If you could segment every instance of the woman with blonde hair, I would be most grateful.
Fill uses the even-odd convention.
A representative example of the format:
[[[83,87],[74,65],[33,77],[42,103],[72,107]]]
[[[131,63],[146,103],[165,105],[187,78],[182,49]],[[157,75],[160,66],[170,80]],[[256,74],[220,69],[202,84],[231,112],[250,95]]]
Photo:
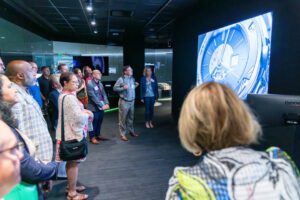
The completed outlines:
[[[158,99],[158,85],[157,80],[151,68],[149,67],[145,67],[144,71],[144,75],[141,79],[141,88],[140,86],[141,92],[140,91],[141,97],[141,102],[145,104],[145,127],[148,128],[154,128],[153,122],[154,108],[155,101]]]
[[[166,199],[170,200],[185,199],[253,199],[300,199],[300,190],[299,173],[292,161],[289,160],[285,153],[276,148],[269,149],[268,153],[256,151],[249,148],[249,145],[257,142],[262,132],[259,124],[244,102],[228,87],[219,83],[210,82],[195,88],[189,93],[183,105],[180,116],[179,123],[180,140],[184,148],[195,155],[200,157],[199,161],[194,167],[179,167],[175,168],[173,177],[169,180],[169,188],[167,194]]]

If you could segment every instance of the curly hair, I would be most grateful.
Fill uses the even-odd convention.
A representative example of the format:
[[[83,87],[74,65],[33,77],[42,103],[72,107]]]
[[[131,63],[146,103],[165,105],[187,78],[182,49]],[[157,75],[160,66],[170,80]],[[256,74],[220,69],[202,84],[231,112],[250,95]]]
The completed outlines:
[[[12,113],[11,109],[12,105],[8,103],[4,102],[3,98],[3,94],[2,90],[3,86],[3,82],[2,77],[4,76],[0,74],[0,120],[4,121],[6,124],[14,128],[17,128],[17,122]]]

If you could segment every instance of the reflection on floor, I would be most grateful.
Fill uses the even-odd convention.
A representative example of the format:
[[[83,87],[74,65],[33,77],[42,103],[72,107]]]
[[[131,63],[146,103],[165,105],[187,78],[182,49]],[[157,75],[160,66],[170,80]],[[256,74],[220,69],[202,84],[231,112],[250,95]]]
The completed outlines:
[[[103,142],[99,145],[89,145],[89,154],[86,161],[80,165],[79,174],[79,183],[84,185],[88,188],[86,192],[90,195],[90,199],[113,200],[159,200],[164,199],[168,184],[169,179],[175,166],[186,166],[193,165],[197,161],[194,157],[183,150],[180,145],[176,126],[173,122],[171,117],[170,102],[164,101],[161,106],[155,108],[156,112],[155,123],[157,128],[151,129],[144,129],[143,116],[144,108],[137,108],[135,118],[136,126],[136,130],[141,136],[137,138],[129,138],[130,142],[124,142],[120,141],[118,135],[117,116],[117,112],[110,113],[106,113],[102,128],[103,136],[111,137],[111,140]],[[49,197],[50,200],[66,199],[65,190],[66,181],[56,181]]]

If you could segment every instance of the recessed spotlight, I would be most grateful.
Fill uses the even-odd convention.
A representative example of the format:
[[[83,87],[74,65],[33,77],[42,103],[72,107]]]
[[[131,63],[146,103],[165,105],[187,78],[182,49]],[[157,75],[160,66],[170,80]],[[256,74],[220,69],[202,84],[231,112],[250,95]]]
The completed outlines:
[[[87,2],[86,8],[88,12],[92,12],[93,11],[93,7],[92,2],[93,1],[89,0]]]
[[[93,10],[93,9],[92,5],[87,5],[86,9],[88,10],[86,11],[92,12]]]
[[[96,30],[94,30],[94,34],[98,34],[98,31]]]
[[[5,39],[5,37],[3,36],[0,37],[1,39]]]
[[[94,26],[96,25],[96,18],[94,13],[91,19],[91,25]]]

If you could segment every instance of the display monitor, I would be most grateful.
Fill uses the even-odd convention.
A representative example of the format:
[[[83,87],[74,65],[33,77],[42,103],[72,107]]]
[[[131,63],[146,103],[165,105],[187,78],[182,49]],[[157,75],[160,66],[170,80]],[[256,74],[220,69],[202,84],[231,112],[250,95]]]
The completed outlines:
[[[93,68],[93,69],[97,69],[101,71],[102,73],[102,75],[109,75],[109,68],[108,64],[109,58],[106,56],[73,56],[73,68],[81,68],[81,69],[85,66],[89,66]]]
[[[240,98],[245,99],[249,93],[264,94],[268,92],[269,73],[271,46],[272,18],[272,13],[267,13],[212,31],[208,32],[198,36],[197,74],[197,85],[207,82],[215,81],[228,85],[237,93]]]
[[[288,95],[266,94],[248,94],[246,102],[248,104],[254,113],[257,117],[261,125],[266,126],[280,126],[290,124],[300,124],[300,96]]]
[[[264,94],[248,94],[246,102],[252,110],[255,115],[262,126],[263,130],[263,134],[261,138],[259,138],[259,143],[251,146],[258,150],[264,150],[272,146],[278,147],[287,152],[292,158],[295,162],[299,169],[300,167],[300,126],[299,128],[300,120],[300,96],[290,95]]]

